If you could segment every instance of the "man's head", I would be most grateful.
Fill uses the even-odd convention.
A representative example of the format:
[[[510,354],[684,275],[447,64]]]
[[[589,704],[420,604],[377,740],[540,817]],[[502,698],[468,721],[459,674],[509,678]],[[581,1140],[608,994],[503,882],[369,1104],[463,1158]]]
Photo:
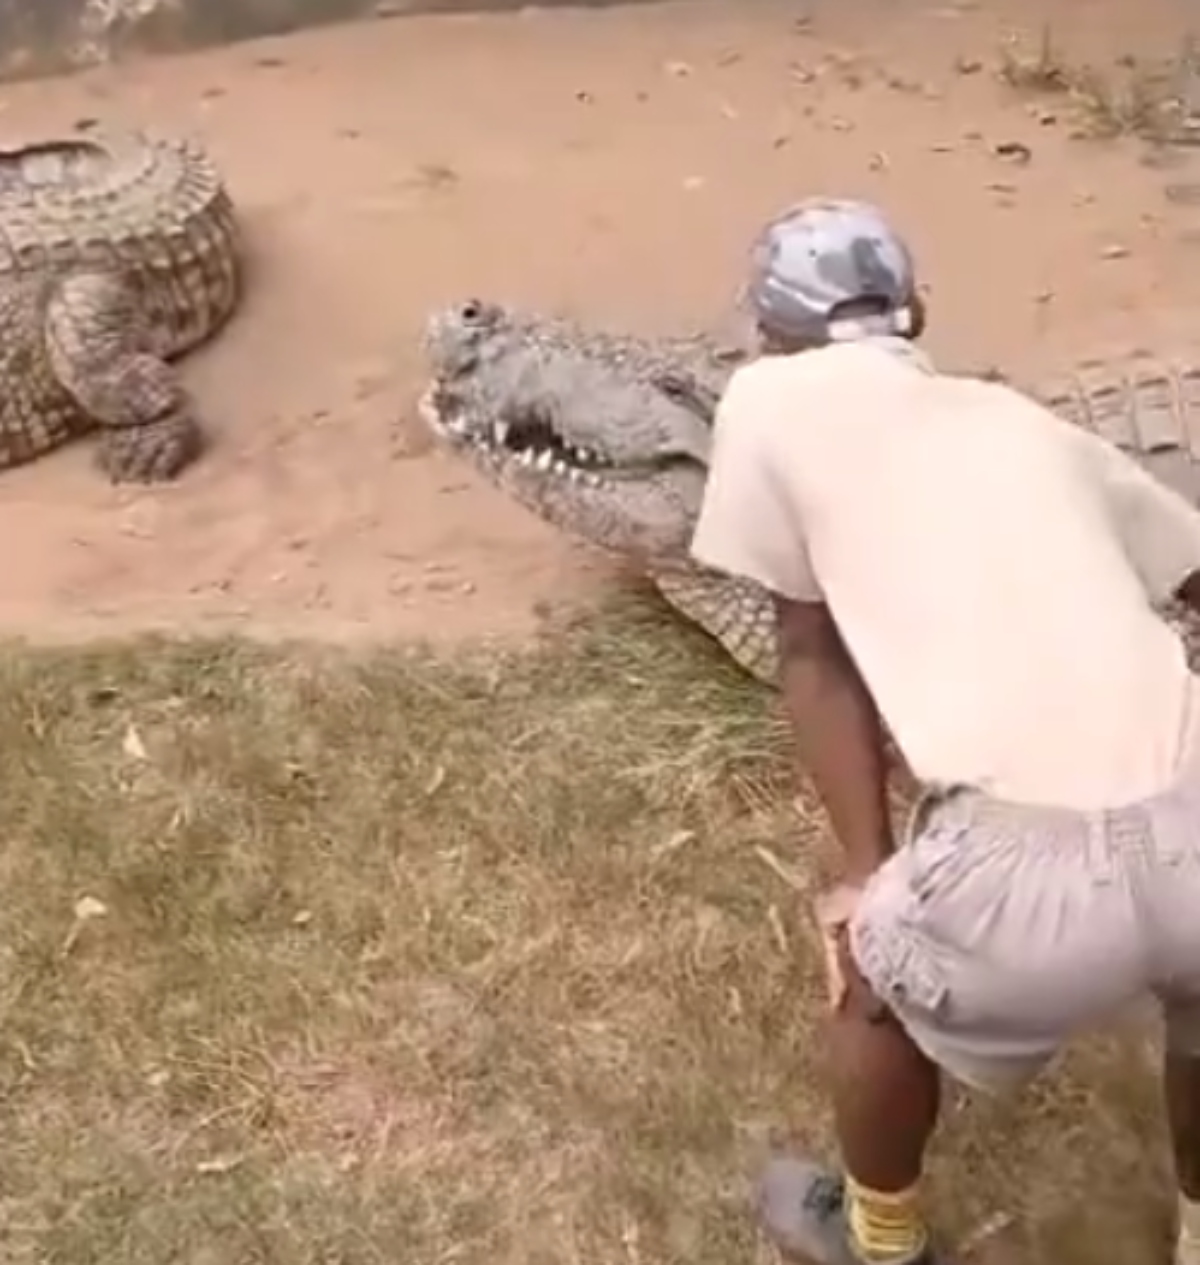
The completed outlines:
[[[868,204],[844,200],[810,199],[794,205],[768,222],[753,244],[745,297],[765,351],[786,353],[864,337],[893,336],[916,339],[924,329],[924,309],[916,290],[913,260],[908,247],[879,210]]]

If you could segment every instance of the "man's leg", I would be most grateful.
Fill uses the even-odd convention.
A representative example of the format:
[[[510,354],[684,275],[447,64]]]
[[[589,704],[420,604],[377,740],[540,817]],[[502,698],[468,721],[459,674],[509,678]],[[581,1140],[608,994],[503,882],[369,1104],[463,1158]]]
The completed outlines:
[[[1200,1057],[1172,1052],[1169,1048],[1165,1054],[1163,1071],[1164,1093],[1177,1179],[1182,1193],[1190,1199],[1200,1203]]]
[[[921,1262],[928,1253],[928,1236],[917,1198],[925,1151],[937,1121],[941,1081],[936,1066],[917,1048],[895,1017],[874,998],[848,952],[842,958],[848,993],[829,1023],[829,1049],[835,1125],[845,1172],[844,1182],[803,1161],[781,1157],[769,1164],[760,1188],[760,1213],[769,1234],[786,1253],[818,1262]]]
[[[1176,1258],[1177,1265],[1200,1265],[1200,1007],[1165,1001],[1164,1008],[1166,1027],[1166,1046],[1163,1063],[1163,1090],[1178,1189],[1179,1219]]]
[[[1179,1265],[1200,1265],[1200,927],[1195,916],[1200,903],[1200,789],[1190,789],[1149,809],[1151,870],[1144,876],[1141,888],[1146,905],[1144,917],[1153,958],[1162,974],[1156,989],[1164,1020],[1163,1097],[1172,1147],[1178,1199],[1178,1236],[1175,1255]]]
[[[937,1067],[919,1050],[895,1016],[880,1006],[847,952],[848,996],[830,1024],[830,1049],[835,1126],[848,1186],[847,1215],[852,1245],[857,1255],[869,1261],[916,1260],[928,1248],[928,1236],[917,1198],[926,1149],[936,1126],[940,1103],[940,1079]]]
[[[925,1149],[937,1123],[941,1082],[937,1067],[918,1049],[897,1019],[874,998],[852,961],[847,967],[849,994],[828,1025],[835,1123],[843,1160],[857,1182],[875,1190],[894,1194],[910,1188],[919,1180]]]
[[[844,1182],[806,1160],[780,1158],[769,1164],[760,1188],[760,1210],[766,1231],[784,1251],[826,1265],[898,1265],[929,1260],[928,1237],[916,1203],[923,1159],[938,1114],[938,1069],[983,1092],[1008,1093],[1034,1076],[1058,1049],[1052,1033],[1068,1034],[1085,1015],[1103,1013],[1133,988],[1121,957],[1133,924],[1123,912],[1125,886],[1093,884],[1081,823],[993,820],[974,823],[970,804],[954,809],[958,816],[903,848],[874,875],[851,923],[844,970],[849,987],[845,1005],[831,1018],[831,1085]],[[1063,917],[1045,918],[1046,900]]]

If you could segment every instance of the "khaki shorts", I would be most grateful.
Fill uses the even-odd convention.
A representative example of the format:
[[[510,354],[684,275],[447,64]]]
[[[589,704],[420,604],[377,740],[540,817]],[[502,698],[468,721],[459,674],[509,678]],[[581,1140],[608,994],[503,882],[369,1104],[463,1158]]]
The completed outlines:
[[[1190,786],[1118,811],[1088,814],[1007,804],[968,790],[927,797],[915,815],[909,839],[869,882],[849,930],[852,953],[861,973],[923,1051],[946,1072],[970,1086],[994,1092],[1015,1088],[1038,1073],[1073,1034],[1102,1022],[1140,998],[1153,994],[1162,1003],[1170,1049],[1200,1056],[1200,784]]]

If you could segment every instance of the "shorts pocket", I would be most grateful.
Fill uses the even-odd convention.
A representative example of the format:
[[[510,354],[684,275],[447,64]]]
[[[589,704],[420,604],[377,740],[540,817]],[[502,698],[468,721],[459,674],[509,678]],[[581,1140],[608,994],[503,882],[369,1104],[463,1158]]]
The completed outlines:
[[[952,821],[941,823],[934,819],[910,844],[908,862],[908,881],[912,898],[918,907],[924,910],[937,898],[958,888],[962,881],[975,869],[973,841],[966,826]]]
[[[898,866],[889,873],[880,873],[865,896],[850,926],[851,948],[856,965],[877,996],[899,1013],[916,1010],[929,1017],[941,1016],[947,1011],[950,995],[947,979],[935,952],[922,934],[914,902],[916,898],[903,871],[908,867]]]

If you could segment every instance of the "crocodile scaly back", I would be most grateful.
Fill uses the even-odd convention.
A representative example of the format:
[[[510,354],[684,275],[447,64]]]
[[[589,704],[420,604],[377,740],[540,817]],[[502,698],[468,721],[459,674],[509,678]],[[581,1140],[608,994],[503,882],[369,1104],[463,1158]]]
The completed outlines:
[[[1155,476],[1195,504],[1200,505],[1200,367],[1155,361],[1131,360],[1123,365],[1119,362],[1092,362],[1081,365],[1071,376],[1032,393],[1036,398],[1065,420],[1086,428],[1126,451]]]

